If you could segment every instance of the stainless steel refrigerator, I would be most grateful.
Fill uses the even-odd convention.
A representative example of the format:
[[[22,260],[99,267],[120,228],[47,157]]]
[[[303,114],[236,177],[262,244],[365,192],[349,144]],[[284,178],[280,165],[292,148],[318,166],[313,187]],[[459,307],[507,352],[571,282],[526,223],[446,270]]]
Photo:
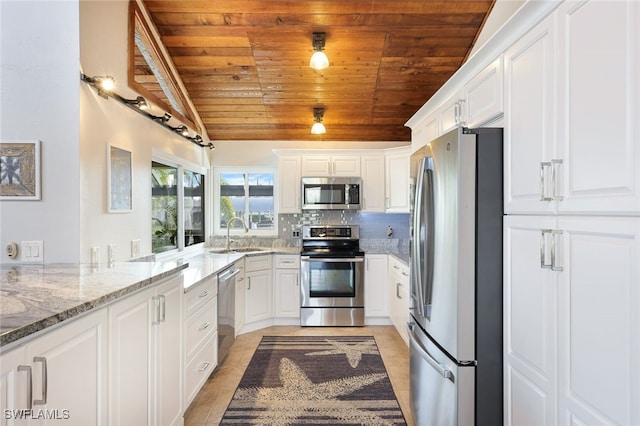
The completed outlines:
[[[502,128],[458,128],[436,139],[411,156],[411,174],[414,185],[411,221],[410,263],[411,297],[409,330],[410,340],[410,385],[412,413],[417,425],[433,426],[448,425],[499,425],[503,423],[502,310],[502,245],[503,185]]]

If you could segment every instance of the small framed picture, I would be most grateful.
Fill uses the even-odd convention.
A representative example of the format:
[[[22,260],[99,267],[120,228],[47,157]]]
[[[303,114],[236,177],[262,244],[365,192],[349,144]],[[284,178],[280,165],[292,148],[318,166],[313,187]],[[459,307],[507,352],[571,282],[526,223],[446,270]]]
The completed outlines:
[[[40,141],[36,140],[33,141],[0,142],[0,200],[41,200],[40,151]]]
[[[126,213],[132,211],[132,163],[131,152],[108,144],[107,152],[108,166],[107,164],[108,206],[108,213]]]

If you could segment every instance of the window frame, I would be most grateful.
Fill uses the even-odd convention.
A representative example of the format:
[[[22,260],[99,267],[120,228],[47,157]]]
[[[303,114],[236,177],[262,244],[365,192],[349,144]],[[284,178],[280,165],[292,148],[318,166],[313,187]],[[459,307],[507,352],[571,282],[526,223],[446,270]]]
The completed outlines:
[[[177,222],[178,226],[177,239],[178,243],[177,248],[163,252],[155,253],[156,258],[168,258],[177,254],[184,254],[201,252],[209,240],[210,232],[210,222],[211,212],[209,206],[212,204],[207,201],[211,193],[210,175],[207,168],[171,154],[159,150],[153,149],[151,161],[161,163],[172,167],[176,167],[178,179],[177,186],[178,199],[177,200]],[[184,203],[184,170],[186,170],[203,175],[205,188],[204,193],[203,211],[204,229],[205,237],[203,242],[185,246]]]
[[[244,235],[249,236],[257,236],[272,237],[278,235],[277,189],[277,168],[265,166],[223,166],[221,167],[214,167],[213,172],[213,230],[215,235],[226,235],[229,230],[220,227],[220,218],[221,214],[220,203],[220,175],[226,173],[246,174],[257,173],[268,173],[272,175],[273,179],[273,206],[274,222],[273,229],[267,230],[253,229],[249,228],[248,234],[241,228],[231,228],[228,235],[233,235],[240,236]],[[248,223],[248,212],[246,209],[243,219]]]

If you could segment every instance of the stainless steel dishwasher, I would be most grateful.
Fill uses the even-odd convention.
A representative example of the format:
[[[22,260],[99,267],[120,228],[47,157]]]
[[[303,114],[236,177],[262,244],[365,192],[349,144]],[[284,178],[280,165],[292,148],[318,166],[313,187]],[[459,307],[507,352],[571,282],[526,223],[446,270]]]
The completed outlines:
[[[235,277],[241,271],[232,265],[218,274],[218,294],[217,299],[218,321],[218,366],[222,363],[235,339]]]

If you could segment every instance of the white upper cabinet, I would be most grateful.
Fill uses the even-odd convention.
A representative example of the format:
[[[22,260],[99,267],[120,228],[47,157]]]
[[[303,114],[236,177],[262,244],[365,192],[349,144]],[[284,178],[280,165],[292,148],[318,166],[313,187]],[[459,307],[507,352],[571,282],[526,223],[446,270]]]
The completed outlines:
[[[562,212],[622,212],[639,214],[640,208],[640,3],[636,1],[605,2],[592,0],[580,2],[570,1],[564,3],[558,10],[558,48],[559,104],[558,155],[560,161],[557,186],[562,200],[558,200],[558,210]]]
[[[439,109],[437,115],[439,122],[438,130],[439,128],[438,136],[446,133],[464,124],[464,100],[462,91],[458,91],[449,97]]]
[[[384,155],[368,155],[361,158],[362,172],[362,187],[363,201],[362,212],[385,212],[385,159]]]
[[[386,213],[409,213],[410,209],[409,202],[410,187],[409,189],[409,179],[410,147],[403,147],[401,148],[393,148],[388,150],[385,157],[386,161],[385,167],[386,175]]]
[[[310,177],[327,176],[343,176],[345,177],[360,176],[360,155],[306,155],[302,157],[302,176]]]
[[[564,2],[556,12],[511,48],[505,55],[506,72],[505,151],[505,212],[522,213],[638,214],[640,210],[640,135],[638,128],[640,113],[639,67],[640,35],[638,28],[639,2]]]
[[[545,164],[550,164],[555,157],[554,146],[555,129],[554,102],[555,78],[555,15],[552,15],[512,46],[505,54],[505,126],[504,130],[505,182],[505,213],[553,212],[555,208],[549,186],[545,187],[541,173]]]
[[[503,114],[503,68],[502,55],[482,71],[468,82],[464,87],[464,111],[465,115],[464,124],[467,127],[478,127],[486,124],[497,118]]]
[[[277,173],[278,179],[278,213],[298,213],[302,210],[300,201],[301,195],[301,157],[297,155],[278,156],[278,169]]]

